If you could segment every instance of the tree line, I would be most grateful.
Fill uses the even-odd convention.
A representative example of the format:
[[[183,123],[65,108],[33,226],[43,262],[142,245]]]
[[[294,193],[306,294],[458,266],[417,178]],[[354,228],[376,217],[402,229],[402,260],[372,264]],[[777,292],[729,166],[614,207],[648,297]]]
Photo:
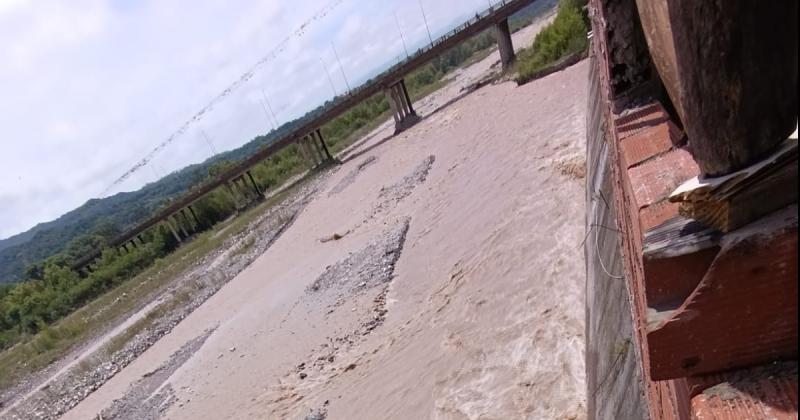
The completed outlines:
[[[74,238],[59,252],[26,267],[23,281],[13,285],[0,285],[0,350],[6,349],[23,340],[46,329],[51,325],[107,291],[132,278],[177,248],[179,244],[168,227],[163,222],[142,234],[143,244],[124,250],[111,248],[107,245],[122,229],[107,220],[96,223],[91,232]],[[485,31],[451,49],[407,76],[406,84],[412,96],[442,79],[446,73],[463,64],[476,53],[495,45],[496,41],[491,31]],[[177,218],[187,231],[196,232],[206,231],[232,216],[254,197],[255,192],[241,189],[219,187],[191,205],[197,218]],[[321,127],[323,135],[332,151],[341,150],[354,140],[354,134],[363,127],[382,118],[388,118],[389,105],[383,94],[376,94]],[[280,185],[292,176],[303,171],[306,165],[297,144],[279,151],[266,160],[251,168],[250,172],[261,190],[267,191]],[[91,266],[91,272],[82,275],[70,268],[74,262],[95,249],[102,249],[101,255]],[[235,163],[235,159],[218,159],[206,169],[204,180],[209,180]],[[151,215],[167,205],[169,200],[162,200],[161,205],[150,210]],[[266,146],[265,136],[260,136],[251,142]],[[254,151],[258,148],[249,144],[242,148]],[[186,188],[184,194],[190,193],[192,188]],[[302,118],[308,118],[318,108]],[[176,199],[181,195],[173,195],[171,199]]]

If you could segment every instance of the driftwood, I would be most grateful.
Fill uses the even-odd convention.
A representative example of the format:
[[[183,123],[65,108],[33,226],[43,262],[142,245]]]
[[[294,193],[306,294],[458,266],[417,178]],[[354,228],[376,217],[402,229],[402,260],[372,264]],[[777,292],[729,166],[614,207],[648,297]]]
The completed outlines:
[[[696,177],[686,182],[671,194],[670,201],[680,203],[679,212],[683,215],[700,221],[723,232],[729,232],[771,212],[797,201],[798,181],[798,170],[797,131],[781,145],[779,149],[771,155],[751,166],[725,176],[713,178]]]

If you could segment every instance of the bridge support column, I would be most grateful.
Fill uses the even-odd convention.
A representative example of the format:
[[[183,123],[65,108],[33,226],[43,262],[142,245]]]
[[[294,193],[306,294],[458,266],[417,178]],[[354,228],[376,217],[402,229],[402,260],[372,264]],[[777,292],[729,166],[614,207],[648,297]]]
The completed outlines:
[[[263,198],[263,193],[256,182],[255,181],[249,169],[246,173],[251,183],[254,190],[259,198]]]
[[[187,207],[194,220],[198,227],[200,226],[200,222],[199,219],[193,209],[191,205]]]
[[[187,215],[186,216],[185,208],[184,208],[180,210],[180,213],[182,217],[183,222],[185,223],[186,229],[187,231],[191,231],[193,232],[197,230],[192,227],[192,225],[191,221]]]
[[[165,223],[173,235],[176,240],[179,244],[183,241],[182,240],[180,236],[174,226],[172,220],[168,217],[165,221]]]
[[[515,60],[515,55],[512,42],[511,35],[507,19],[495,24],[494,30],[498,45],[503,70],[508,69]]]
[[[303,150],[306,157],[309,163],[310,170],[314,168],[318,165],[318,162],[314,152],[310,144],[307,135],[298,142]]]
[[[246,200],[247,200],[249,187],[248,187],[243,175],[237,176],[239,177],[234,178],[234,184],[236,188],[241,194],[244,198]]]
[[[189,235],[187,231],[181,221],[177,216],[178,215],[173,215],[174,218],[177,226],[178,226],[184,238],[187,238]],[[185,219],[185,215],[184,213],[184,217]]]
[[[395,122],[395,134],[396,134],[408,128],[417,122],[420,119],[414,110],[403,79],[383,90],[386,96],[390,106]]]
[[[236,193],[231,185],[231,181],[229,181],[225,183],[225,187],[231,200],[233,201],[235,206],[238,208],[239,206],[239,201],[238,197]]]
[[[320,129],[317,129],[311,133],[311,137],[318,143],[321,149],[322,153],[323,159],[327,161],[332,161],[333,158],[325,142]]]
[[[319,143],[315,141],[315,136],[313,132],[307,135],[308,140],[311,146],[316,154],[315,155],[318,159],[318,164],[325,162],[325,157],[321,147]]]
[[[392,115],[395,121],[395,127],[397,128],[400,124],[401,120],[399,112],[396,101],[395,101],[393,93],[393,89],[390,87],[383,90],[389,104]]]
[[[302,157],[309,169],[309,170],[313,169],[314,165],[311,159],[312,159],[311,155],[308,152],[304,139],[302,139],[296,143],[298,149]]]

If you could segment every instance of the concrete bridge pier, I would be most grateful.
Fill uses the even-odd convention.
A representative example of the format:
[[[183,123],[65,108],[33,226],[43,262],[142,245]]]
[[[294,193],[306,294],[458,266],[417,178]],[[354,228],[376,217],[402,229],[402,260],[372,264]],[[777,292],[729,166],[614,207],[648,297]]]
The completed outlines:
[[[176,214],[174,215],[173,215],[176,224],[180,230],[183,235],[184,238],[188,238],[189,235],[184,225],[181,221]],[[185,219],[185,213],[181,212],[181,213],[184,217],[184,221]]]
[[[396,134],[410,127],[417,122],[419,118],[414,109],[403,78],[388,87],[384,91],[395,121],[395,134]]]
[[[240,175],[233,179],[234,187],[240,192],[242,197],[246,200],[248,200],[249,190],[250,189],[247,184],[244,178],[244,175]]]
[[[228,181],[224,184],[230,198],[234,203],[235,208],[239,208],[240,206],[240,200],[238,195],[234,190],[234,189],[231,185],[232,181]]]
[[[196,230],[196,226],[193,226],[192,222],[189,218],[186,213],[186,208],[184,208],[180,210],[180,214],[181,216],[187,231],[195,232]]]
[[[264,197],[263,193],[258,185],[255,181],[250,171],[249,170],[245,172],[254,190],[259,198],[259,199]]]
[[[165,223],[173,235],[176,240],[179,244],[183,241],[181,237],[178,233],[174,225],[173,224],[173,220],[169,217],[165,218]]]
[[[495,36],[497,41],[499,53],[500,53],[502,66],[503,70],[508,70],[515,60],[515,56],[511,36],[507,18],[495,24],[494,28]]]
[[[302,139],[296,143],[296,144],[301,156],[309,170],[314,169],[314,163],[312,160],[312,156],[309,152],[307,146],[306,148],[305,139]]]
[[[314,151],[310,143],[308,136],[304,136],[299,142],[299,144],[306,158],[309,163],[309,169],[314,169],[319,163],[316,156]]]
[[[187,208],[192,216],[197,226],[200,226],[201,224],[199,220],[199,219],[194,211],[192,206],[190,204]]]
[[[333,157],[330,152],[325,142],[320,129],[317,129],[309,135],[318,142],[321,148],[323,155],[324,160],[328,161],[332,161]]]
[[[323,163],[325,161],[325,157],[323,153],[322,149],[319,144],[316,140],[313,132],[306,135],[307,140],[311,146],[315,154],[315,158],[318,165]]]

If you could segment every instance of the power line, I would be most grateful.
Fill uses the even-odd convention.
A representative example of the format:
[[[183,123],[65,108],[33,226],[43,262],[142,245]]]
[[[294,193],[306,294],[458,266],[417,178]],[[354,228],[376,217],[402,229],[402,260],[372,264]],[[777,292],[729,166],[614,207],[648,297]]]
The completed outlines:
[[[218,155],[218,152],[214,146],[213,143],[203,128],[199,128],[202,135],[205,139],[212,151],[214,155]]]
[[[403,47],[407,58],[409,57],[408,51],[404,39],[398,18],[396,12],[393,12],[393,13],[397,26],[400,36]]]
[[[262,100],[258,100],[264,113],[266,119],[272,130],[275,130],[275,126],[272,120],[269,115],[263,99]]]
[[[428,24],[423,5],[422,0],[419,0],[419,3],[422,14],[426,29],[430,42],[431,46],[433,43],[432,37],[431,35]]]
[[[280,125],[279,121],[277,119],[265,92],[264,88],[262,86],[261,90],[262,96],[264,100],[275,123],[276,128],[277,127],[281,126]]]
[[[171,143],[186,133],[191,125],[199,121],[232,93],[247,82],[266,64],[270,62],[287,49],[291,39],[303,37],[307,26],[324,18],[345,0],[332,0],[319,9],[296,29],[275,45],[270,51],[251,66],[226,88],[215,96],[193,115],[182,123],[179,127],[158,144],[153,149],[104,189],[100,195],[105,196],[115,187],[121,184],[150,162]]]
[[[320,61],[329,81],[332,90],[335,98],[338,94],[335,88],[330,74],[322,58],[320,58]]]
[[[331,41],[331,45],[335,56],[339,65],[340,70],[344,79],[345,83],[347,87],[348,93],[350,93],[351,89],[347,78],[345,74],[344,70],[337,52],[333,41]]]

